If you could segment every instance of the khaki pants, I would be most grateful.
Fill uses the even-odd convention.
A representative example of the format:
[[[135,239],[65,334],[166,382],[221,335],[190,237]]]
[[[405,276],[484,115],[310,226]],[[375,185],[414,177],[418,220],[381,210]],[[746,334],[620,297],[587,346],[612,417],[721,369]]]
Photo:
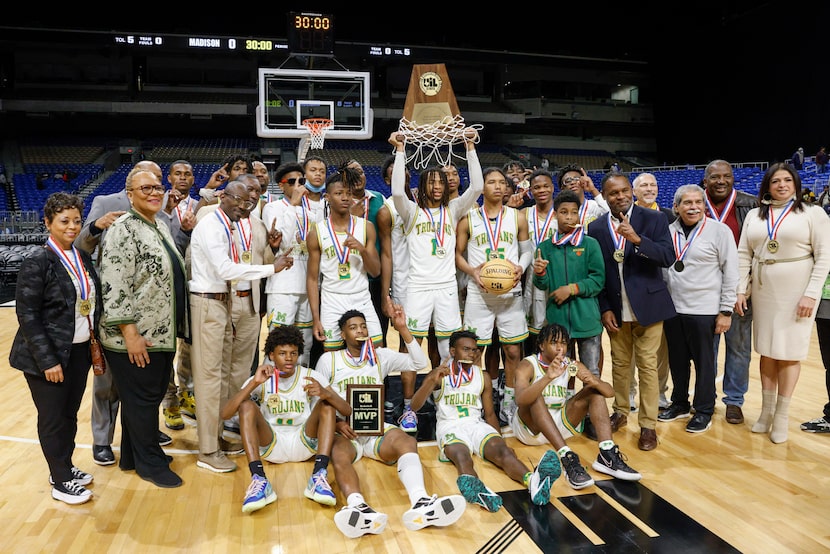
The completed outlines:
[[[636,322],[624,322],[617,333],[609,333],[612,362],[612,379],[615,395],[613,411],[627,416],[630,412],[629,397],[632,374],[631,369],[632,354],[637,366],[640,385],[640,406],[638,414],[638,421],[641,428],[656,429],[659,399],[658,352],[663,335],[663,321],[647,326],[643,326]]]

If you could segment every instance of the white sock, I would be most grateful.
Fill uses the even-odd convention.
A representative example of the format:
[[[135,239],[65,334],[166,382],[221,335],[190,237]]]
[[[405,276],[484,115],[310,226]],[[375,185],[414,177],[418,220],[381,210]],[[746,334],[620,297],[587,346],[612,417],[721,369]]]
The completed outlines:
[[[773,417],[772,428],[770,432],[770,440],[774,443],[778,444],[787,441],[788,431],[788,414],[791,398],[778,395],[776,404],[775,413]]]
[[[762,406],[761,413],[756,423],[752,426],[751,431],[754,433],[769,433],[772,422],[776,398],[776,391],[772,390],[762,390]]]
[[[397,465],[398,476],[401,482],[404,486],[408,494],[410,500],[410,504],[414,506],[416,502],[422,498],[431,496],[427,492],[425,486],[422,465],[418,453],[406,453],[399,457]]]
[[[347,505],[350,507],[354,507],[359,505],[365,503],[365,500],[361,493],[351,493],[347,498]]]

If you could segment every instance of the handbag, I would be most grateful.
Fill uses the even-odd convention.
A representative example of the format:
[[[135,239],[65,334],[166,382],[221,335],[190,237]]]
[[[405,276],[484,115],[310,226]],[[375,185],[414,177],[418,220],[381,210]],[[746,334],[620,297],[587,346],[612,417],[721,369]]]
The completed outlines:
[[[95,375],[103,375],[106,370],[106,363],[103,346],[101,344],[97,339],[94,334],[89,316],[87,317],[90,328],[90,349],[93,373]]]

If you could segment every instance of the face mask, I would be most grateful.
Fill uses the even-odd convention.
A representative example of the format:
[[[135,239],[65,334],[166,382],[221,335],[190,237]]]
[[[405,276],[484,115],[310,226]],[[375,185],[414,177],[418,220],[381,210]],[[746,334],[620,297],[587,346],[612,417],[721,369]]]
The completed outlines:
[[[315,193],[319,193],[323,191],[326,185],[322,185],[318,187],[313,186],[310,182],[306,181],[305,186],[308,190]]]

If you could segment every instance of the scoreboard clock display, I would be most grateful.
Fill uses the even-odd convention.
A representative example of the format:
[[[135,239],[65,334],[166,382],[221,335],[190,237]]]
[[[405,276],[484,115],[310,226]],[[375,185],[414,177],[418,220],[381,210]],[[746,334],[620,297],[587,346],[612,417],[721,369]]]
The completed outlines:
[[[287,39],[288,47],[290,54],[320,56],[334,56],[334,19],[332,15],[328,14],[297,12],[288,12]]]

